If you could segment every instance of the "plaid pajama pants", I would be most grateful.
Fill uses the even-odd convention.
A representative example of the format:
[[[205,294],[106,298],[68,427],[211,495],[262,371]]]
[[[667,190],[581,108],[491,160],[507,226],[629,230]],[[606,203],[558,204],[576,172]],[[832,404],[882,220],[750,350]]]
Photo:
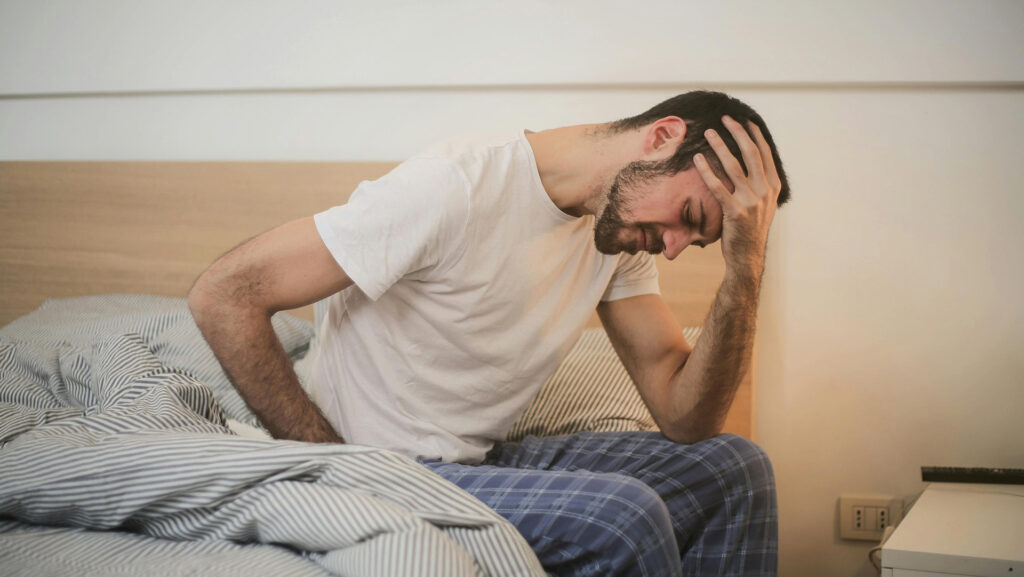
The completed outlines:
[[[777,564],[777,514],[774,479],[770,463],[760,447],[743,438],[728,434],[690,445],[677,444],[654,432],[588,433],[543,438],[529,437],[518,443],[497,444],[482,465],[466,465],[433,461],[422,464],[471,493],[514,524],[533,547],[546,571],[559,576],[672,576],[683,575],[718,576],[775,575]]]

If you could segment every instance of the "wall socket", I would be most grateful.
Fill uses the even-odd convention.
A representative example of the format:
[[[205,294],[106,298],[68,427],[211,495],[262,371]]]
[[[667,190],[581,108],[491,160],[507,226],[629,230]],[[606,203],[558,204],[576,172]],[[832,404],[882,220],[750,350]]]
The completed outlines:
[[[886,495],[842,495],[839,499],[839,523],[841,539],[864,540],[880,542],[886,527],[898,523],[902,515],[902,500]]]

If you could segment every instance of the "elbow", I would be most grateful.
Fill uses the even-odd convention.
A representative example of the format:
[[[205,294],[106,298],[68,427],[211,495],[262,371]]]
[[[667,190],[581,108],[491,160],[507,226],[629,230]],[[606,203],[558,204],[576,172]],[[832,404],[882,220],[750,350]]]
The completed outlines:
[[[225,273],[221,261],[217,261],[203,272],[194,282],[187,295],[187,304],[192,315],[200,329],[214,318],[217,313],[227,313],[234,301],[231,295],[234,291],[231,287],[234,277]]]
[[[680,421],[667,426],[661,427],[662,433],[665,437],[674,442],[682,444],[692,444],[709,439],[721,434],[723,424],[715,422],[698,422],[702,419],[681,419]]]
[[[206,326],[224,320],[253,317],[253,316],[269,318],[275,311],[264,302],[263,287],[258,276],[248,270],[240,270],[226,265],[221,261],[217,261],[199,276],[189,291],[187,301],[191,313],[201,331]]]
[[[194,320],[201,330],[205,322],[216,307],[215,300],[214,291],[211,286],[209,269],[199,276],[190,289],[187,296],[187,305]]]

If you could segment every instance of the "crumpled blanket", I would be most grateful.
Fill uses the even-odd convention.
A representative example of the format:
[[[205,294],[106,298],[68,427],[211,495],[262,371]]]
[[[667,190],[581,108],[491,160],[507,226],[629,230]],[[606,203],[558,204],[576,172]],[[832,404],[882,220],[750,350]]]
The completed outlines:
[[[81,338],[81,331],[43,330],[27,317],[0,331],[0,564],[6,574],[310,575],[545,575],[528,545],[509,523],[468,494],[404,456],[368,447],[244,439],[230,433],[214,391],[184,367],[169,367],[153,352],[153,313],[139,312],[144,331]],[[90,303],[72,299],[47,303],[50,323],[54,307],[69,306],[68,318]]]

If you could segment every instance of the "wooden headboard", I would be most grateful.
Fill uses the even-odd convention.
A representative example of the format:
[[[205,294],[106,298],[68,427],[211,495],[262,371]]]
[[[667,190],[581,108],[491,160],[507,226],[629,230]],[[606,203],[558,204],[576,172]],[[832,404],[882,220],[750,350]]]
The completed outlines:
[[[184,297],[198,274],[221,254],[245,240],[275,226],[344,203],[360,181],[377,178],[392,168],[395,163],[173,162],[0,162],[0,326],[33,310],[47,299],[100,293],[140,293]],[[683,326],[701,325],[725,270],[717,244],[709,249],[688,249],[674,263],[658,257],[663,296]],[[748,375],[736,396],[725,430],[753,438],[753,375]],[[295,311],[296,316],[312,319],[312,306]],[[595,314],[591,324],[600,326]]]

